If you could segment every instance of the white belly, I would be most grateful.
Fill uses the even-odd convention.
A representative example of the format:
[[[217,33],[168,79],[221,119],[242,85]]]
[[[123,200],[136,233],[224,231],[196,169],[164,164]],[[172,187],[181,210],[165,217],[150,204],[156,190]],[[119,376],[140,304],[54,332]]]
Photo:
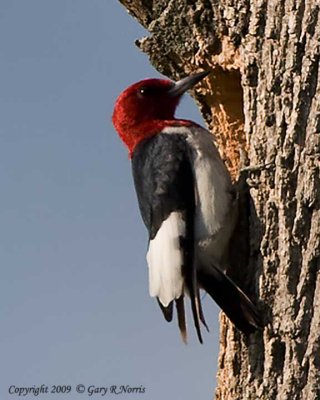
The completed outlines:
[[[236,212],[236,203],[229,172],[226,168],[214,143],[214,138],[212,134],[203,128],[199,127],[176,127],[165,129],[164,133],[180,133],[186,135],[187,141],[192,149],[194,156],[193,168],[195,180],[196,198],[195,223],[195,237],[198,247],[198,257],[202,259],[206,259],[210,258],[212,262],[221,260],[224,254],[234,227]]]

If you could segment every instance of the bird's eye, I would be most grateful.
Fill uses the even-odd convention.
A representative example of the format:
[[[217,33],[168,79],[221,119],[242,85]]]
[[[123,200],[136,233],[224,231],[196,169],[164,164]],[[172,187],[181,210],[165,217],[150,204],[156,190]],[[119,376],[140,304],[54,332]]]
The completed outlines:
[[[145,87],[141,87],[139,90],[139,95],[143,97],[144,97],[150,94],[151,92],[150,88]]]
[[[160,96],[164,94],[166,92],[167,88],[165,87],[154,85],[155,86],[150,85],[146,85],[141,87],[138,89],[138,95],[140,98],[151,97]]]

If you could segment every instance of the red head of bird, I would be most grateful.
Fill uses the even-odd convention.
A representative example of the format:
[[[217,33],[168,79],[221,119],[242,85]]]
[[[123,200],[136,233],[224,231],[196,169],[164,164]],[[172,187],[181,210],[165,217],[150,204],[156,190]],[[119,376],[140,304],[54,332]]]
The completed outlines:
[[[140,141],[150,137],[161,131],[167,126],[184,125],[188,125],[192,122],[184,120],[176,120],[174,116],[176,108],[183,94],[210,73],[206,71],[191,75],[175,83],[174,81],[159,79],[146,79],[132,85],[123,91],[116,101],[112,119],[114,125],[121,138],[127,147],[131,156],[136,146]]]

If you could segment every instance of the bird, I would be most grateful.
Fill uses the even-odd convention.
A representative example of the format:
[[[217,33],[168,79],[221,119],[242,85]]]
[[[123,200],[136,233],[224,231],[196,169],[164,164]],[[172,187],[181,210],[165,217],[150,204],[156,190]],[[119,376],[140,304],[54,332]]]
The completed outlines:
[[[193,321],[199,341],[203,344],[201,324],[208,330],[201,304],[200,290],[205,290],[218,305],[237,328],[247,336],[261,328],[261,319],[257,308],[243,291],[227,276],[225,264],[230,240],[237,217],[237,201],[230,175],[217,149],[213,135],[207,130],[191,120],[176,118],[175,112],[183,94],[205,78],[211,71],[202,71],[191,74],[176,82],[165,79],[148,78],[131,85],[120,94],[115,103],[112,119],[115,129],[127,148],[131,162],[133,179],[141,215],[149,236],[147,256],[150,296],[156,298],[164,317],[168,322],[172,321],[175,305],[179,330],[183,341],[187,343],[187,328],[185,312],[185,298],[190,298]]]

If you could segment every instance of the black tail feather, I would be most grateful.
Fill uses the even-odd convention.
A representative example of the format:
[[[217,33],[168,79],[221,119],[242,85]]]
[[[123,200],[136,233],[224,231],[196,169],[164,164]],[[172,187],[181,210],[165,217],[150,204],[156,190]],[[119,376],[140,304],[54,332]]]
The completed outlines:
[[[200,297],[199,288],[198,290],[199,307],[199,314],[200,320],[205,327],[207,331],[208,333],[209,331],[209,329],[205,319],[202,307],[202,305]]]
[[[191,303],[191,308],[193,316],[194,323],[196,330],[199,342],[202,344],[203,342],[201,333],[200,322],[200,304],[199,291],[196,289],[192,288],[190,291],[191,287],[189,290],[189,292]]]
[[[159,299],[157,298],[158,303],[163,314],[167,322],[171,322],[173,317],[173,301],[171,301],[167,307],[163,306]]]
[[[180,298],[175,300],[176,304],[177,315],[178,319],[178,324],[181,336],[182,339],[184,343],[187,343],[187,332],[185,314],[184,301],[184,297],[183,294]]]
[[[245,334],[248,335],[263,327],[262,321],[256,307],[241,289],[221,270],[217,267],[211,265],[210,268],[202,269],[198,272],[198,279],[199,283],[202,287],[220,307],[236,327]]]

